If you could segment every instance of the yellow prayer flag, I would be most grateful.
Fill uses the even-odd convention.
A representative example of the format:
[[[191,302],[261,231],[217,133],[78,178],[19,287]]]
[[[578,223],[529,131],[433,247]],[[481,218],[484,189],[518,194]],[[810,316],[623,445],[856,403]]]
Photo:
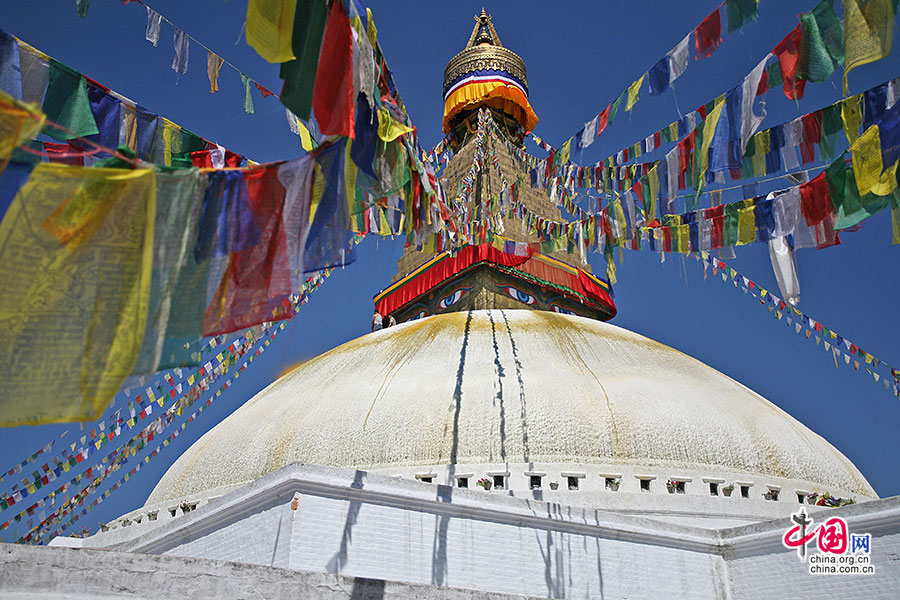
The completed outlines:
[[[571,144],[574,138],[569,138],[563,145],[560,150],[559,157],[559,164],[566,164],[570,161],[571,153]]]
[[[16,147],[35,136],[43,126],[45,117],[36,103],[26,104],[18,101],[0,90],[0,171],[5,166],[5,162],[9,158]]]
[[[861,196],[871,193],[882,196],[889,195],[896,187],[896,175],[897,163],[885,169],[882,160],[880,133],[878,125],[872,125],[864,133],[851,147],[853,169],[859,192]]]
[[[324,192],[326,182],[320,165],[317,161],[314,166],[312,194],[310,198],[309,221],[310,226],[314,222],[315,214]]]
[[[172,155],[181,152],[181,128],[176,124],[163,117],[164,127],[163,135],[164,145],[164,164],[171,167],[172,161]]]
[[[858,94],[840,102],[842,122],[842,126],[849,143],[852,144],[858,139],[860,127],[862,120],[861,108],[862,104],[862,95]]]
[[[224,63],[224,59],[220,57],[212,52],[208,52],[207,68],[208,78],[210,82],[210,94],[219,91],[218,83],[217,83],[220,71]]]
[[[678,252],[684,254],[690,252],[690,225],[684,224],[677,227],[678,247]]]
[[[646,218],[647,222],[653,221],[656,217],[657,210],[656,205],[659,189],[658,173],[657,166],[655,166],[648,172],[649,192],[644,191],[644,201],[647,211]]]
[[[392,235],[393,232],[391,231],[386,215],[386,209],[379,208],[377,209],[379,230],[379,235],[386,236]]]
[[[0,277],[9,287],[0,297],[0,339],[4,339],[4,369],[0,374],[0,426],[93,420],[101,415],[135,364],[144,335],[152,268],[156,191],[154,171],[75,167],[51,163],[39,163],[19,191],[0,225]],[[17,401],[26,396],[29,402]]]
[[[638,94],[640,90],[641,85],[646,76],[646,72],[637,80],[630,85],[628,89],[628,96],[626,106],[626,111],[631,111],[634,105],[638,100]]]
[[[894,23],[894,11],[892,0],[843,0],[845,32],[845,59],[843,79],[843,93],[845,97],[848,93],[848,75],[851,70],[859,66],[881,59],[890,53]]]
[[[757,231],[756,226],[755,209],[752,205],[738,210],[738,234],[737,245],[742,245],[755,242]]]
[[[699,182],[697,183],[698,195],[706,176],[705,175],[708,167],[708,161],[709,149],[715,134],[716,128],[726,102],[722,101],[717,103],[713,109],[707,116],[703,130],[703,138],[700,155],[700,159]]]
[[[374,48],[376,47],[377,39],[377,29],[375,25],[371,9],[367,7],[366,9],[367,15],[367,21],[368,25],[367,32],[367,36],[371,46]]]
[[[358,169],[351,157],[351,151],[353,140],[347,137],[345,144],[344,181],[345,196],[348,208],[348,214],[352,215],[356,213],[356,187],[356,182],[358,174]]]
[[[411,127],[408,127],[392,118],[387,108],[382,107],[379,111],[379,121],[378,134],[381,139],[386,142],[391,142],[401,135],[413,131]]]
[[[294,22],[297,0],[249,0],[247,9],[246,26],[246,33],[247,43],[256,50],[259,55],[269,62],[276,63],[283,63],[295,58],[292,47],[292,42]]]
[[[301,140],[301,145],[305,152],[309,152],[315,147],[312,140],[312,137],[309,130],[301,120],[297,119],[297,124],[299,136]]]

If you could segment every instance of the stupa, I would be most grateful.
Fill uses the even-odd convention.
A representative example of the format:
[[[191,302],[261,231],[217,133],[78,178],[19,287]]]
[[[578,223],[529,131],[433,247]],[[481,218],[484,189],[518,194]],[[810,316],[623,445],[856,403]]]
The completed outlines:
[[[172,569],[168,557],[186,562],[199,574],[221,573],[217,583],[226,595],[234,575],[197,559],[328,574],[336,579],[296,585],[311,597],[326,597],[327,582],[339,589],[351,577],[354,597],[493,597],[718,597],[797,596],[829,590],[827,578],[811,578],[781,539],[800,507],[818,522],[835,515],[847,520],[852,531],[872,533],[873,563],[884,562],[866,584],[896,589],[898,571],[890,572],[888,555],[900,552],[900,501],[879,499],[859,470],[828,442],[764,398],[718,371],[665,345],[605,322],[617,313],[608,284],[566,251],[544,253],[515,218],[506,220],[502,241],[476,241],[439,254],[406,249],[391,285],[374,298],[380,313],[394,315],[400,324],[362,336],[309,361],[275,381],[196,442],[166,472],[144,505],[85,540],[57,539],[54,544],[116,551],[88,555],[100,571],[118,557],[151,555],[155,570]],[[473,164],[479,111],[486,109],[509,144],[519,145],[538,120],[529,103],[525,61],[502,45],[490,17],[482,9],[464,50],[449,60],[444,77],[444,128],[456,153],[443,174],[449,191]],[[474,216],[508,182],[523,176],[506,145],[498,146],[499,170],[481,170],[465,206]],[[560,211],[543,189],[525,186],[518,199],[538,214],[561,221]],[[834,509],[809,504],[812,493],[855,499],[856,504]],[[145,580],[133,574],[135,590]]]

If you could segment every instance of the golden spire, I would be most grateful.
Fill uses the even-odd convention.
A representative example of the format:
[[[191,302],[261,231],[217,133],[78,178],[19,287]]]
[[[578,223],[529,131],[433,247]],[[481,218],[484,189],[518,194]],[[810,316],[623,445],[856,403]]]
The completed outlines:
[[[476,24],[465,48],[467,49],[486,44],[495,46],[502,47],[500,39],[492,23],[492,15],[488,15],[482,6],[481,14],[474,17]]]

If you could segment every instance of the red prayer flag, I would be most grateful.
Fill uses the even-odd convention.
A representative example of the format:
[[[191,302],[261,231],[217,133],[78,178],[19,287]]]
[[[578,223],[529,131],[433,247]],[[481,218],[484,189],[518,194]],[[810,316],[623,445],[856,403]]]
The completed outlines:
[[[802,44],[803,30],[799,23],[793,31],[786,36],[775,48],[772,53],[778,57],[783,79],[783,89],[787,98],[796,100],[803,97],[805,85],[805,80],[798,78],[799,60]]]
[[[715,9],[695,30],[695,47],[696,51],[695,58],[697,60],[708,57],[718,48],[721,43],[721,19],[719,9]]]
[[[191,160],[194,167],[199,168],[213,168],[210,152],[209,150],[201,150],[199,151],[195,151],[190,153]]]
[[[351,27],[342,2],[333,2],[330,11],[324,35],[316,74],[312,106],[320,131],[326,135],[341,135],[354,138],[353,62],[352,39]]]
[[[271,91],[270,91],[257,82],[254,82],[257,88],[264,98],[275,94]]]
[[[247,169],[242,172],[250,197],[250,209],[259,232],[258,243],[244,249],[231,253],[227,267],[213,301],[208,306],[203,322],[203,330],[206,335],[226,333],[268,321],[280,320],[288,317],[291,311],[284,309],[282,302],[291,294],[291,278],[290,261],[288,256],[285,226],[282,221],[282,216],[286,191],[277,178],[278,164],[261,168]]]
[[[808,225],[813,226],[817,225],[825,220],[829,215],[833,214],[834,210],[831,198],[829,192],[825,172],[822,172],[814,179],[800,186],[801,200],[801,211]]]
[[[53,163],[59,163],[78,166],[84,166],[84,150],[66,143],[61,143],[43,142],[44,150],[48,155],[48,160]]]
[[[607,126],[611,104],[599,114],[598,124],[598,128],[596,134],[597,136],[601,135]]]
[[[763,69],[761,78],[756,91],[756,96],[760,96],[765,94],[769,88],[768,69]]]
[[[804,165],[815,160],[815,146],[821,142],[822,115],[821,111],[805,114],[801,119],[803,134],[803,138],[800,144],[801,158]]]

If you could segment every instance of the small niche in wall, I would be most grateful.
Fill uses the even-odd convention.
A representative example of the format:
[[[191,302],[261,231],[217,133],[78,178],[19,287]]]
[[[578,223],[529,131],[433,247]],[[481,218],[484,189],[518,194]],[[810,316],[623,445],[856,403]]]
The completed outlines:
[[[505,489],[505,479],[506,479],[504,475],[493,475],[493,487],[498,490]]]
[[[469,483],[469,478],[467,477],[458,477],[457,480],[457,487],[462,488],[468,488],[469,486],[468,481]]]
[[[567,486],[569,490],[579,490],[579,477],[569,476],[567,479]]]
[[[650,492],[651,490],[650,486],[651,480],[649,479],[640,479],[640,488],[641,492]]]
[[[750,496],[750,485],[745,484],[741,484],[740,487],[740,494],[741,498],[749,498]]]
[[[539,475],[530,475],[529,478],[530,489],[534,490],[541,489],[542,485],[542,477]]]
[[[719,483],[717,482],[709,482],[709,487],[710,495],[713,496],[719,496]]]

